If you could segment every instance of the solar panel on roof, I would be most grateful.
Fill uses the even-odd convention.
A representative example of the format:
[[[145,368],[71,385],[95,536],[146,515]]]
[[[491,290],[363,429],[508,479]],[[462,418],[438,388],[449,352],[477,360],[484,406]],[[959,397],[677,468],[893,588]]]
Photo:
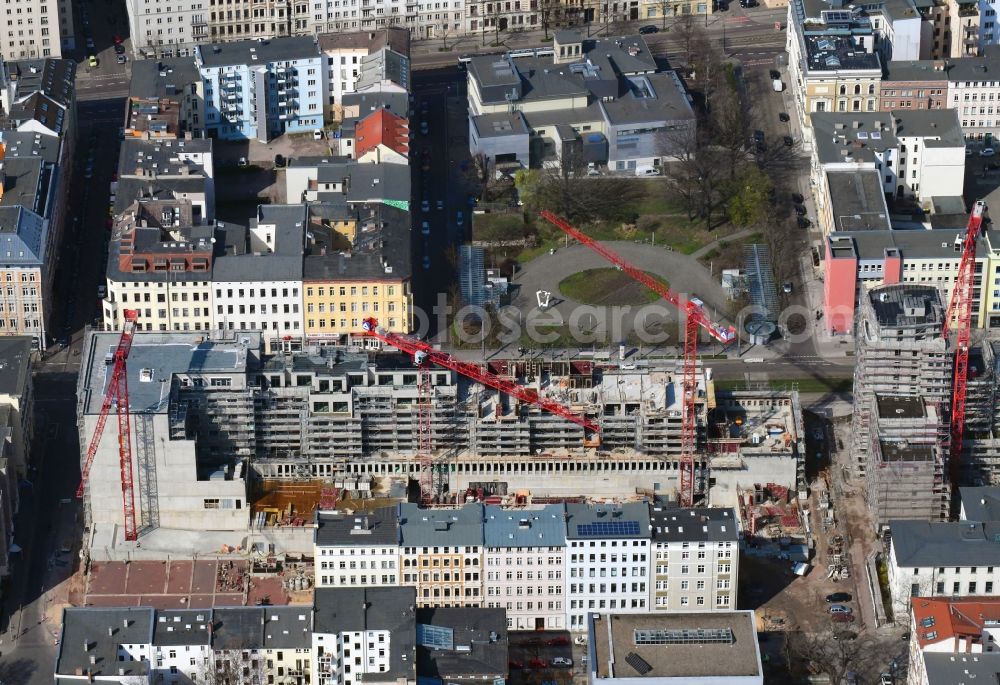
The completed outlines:
[[[638,521],[599,521],[593,523],[577,525],[577,534],[583,537],[603,537],[626,536],[635,536],[639,534],[640,530]]]
[[[641,657],[635,653],[629,652],[626,657],[625,661],[641,675],[645,675],[651,671],[652,667]]]

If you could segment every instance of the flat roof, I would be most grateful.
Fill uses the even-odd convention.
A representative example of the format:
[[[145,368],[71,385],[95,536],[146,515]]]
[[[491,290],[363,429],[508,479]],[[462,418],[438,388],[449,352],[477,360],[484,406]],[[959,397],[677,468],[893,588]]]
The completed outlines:
[[[922,418],[927,415],[925,403],[922,397],[894,396],[876,395],[875,399],[880,418],[896,418],[903,419]]]
[[[362,546],[399,545],[400,535],[396,506],[379,508],[371,512],[348,513],[332,511],[319,513],[316,534],[316,546]]]
[[[197,58],[201,66],[207,68],[240,65],[265,65],[269,63],[315,58],[319,59],[320,53],[314,36],[294,36],[273,38],[259,41],[255,40],[248,40],[232,42],[208,43],[197,46]]]
[[[182,89],[201,80],[194,58],[194,56],[186,57],[133,60],[131,67],[131,77],[129,83],[129,98],[148,100],[163,98],[182,100],[184,96]]]
[[[880,172],[873,169],[852,172],[842,171],[826,172],[835,231],[891,230],[891,227]]]
[[[883,286],[869,290],[867,295],[880,325],[898,326],[917,325],[924,325],[943,322],[945,313],[939,288],[933,286],[896,284]]]
[[[416,616],[417,624],[449,629],[452,635],[453,649],[431,649],[418,643],[417,656],[421,676],[446,680],[450,678],[505,678],[508,672],[508,641],[506,611],[500,608],[470,607],[428,608],[417,609]]]
[[[729,677],[745,677],[762,676],[762,668],[752,610],[727,612],[636,614],[591,614],[591,628],[589,637],[594,649],[596,663],[592,665],[598,679]]]
[[[737,542],[739,538],[739,525],[733,508],[711,508],[705,507],[693,508],[665,507],[655,505],[651,507],[650,519],[653,542]]]
[[[855,45],[853,38],[840,36],[826,35],[816,36],[806,35],[804,37],[809,71],[874,70],[881,71],[880,59],[876,53],[869,53]]]
[[[528,135],[530,131],[523,114],[519,109],[512,112],[488,113],[472,117],[471,120],[476,129],[479,139],[487,138],[502,137],[514,135]]]

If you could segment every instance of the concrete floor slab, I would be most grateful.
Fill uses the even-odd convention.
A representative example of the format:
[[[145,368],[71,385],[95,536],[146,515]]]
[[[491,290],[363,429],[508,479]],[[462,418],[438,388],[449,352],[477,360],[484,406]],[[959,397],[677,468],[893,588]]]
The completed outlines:
[[[121,562],[110,562],[105,564],[94,563],[91,568],[90,579],[88,593],[99,595],[117,594],[124,592],[127,573],[126,565]]]
[[[194,562],[194,568],[192,577],[191,592],[198,594],[210,594],[214,593],[216,572],[216,562],[212,560],[210,561],[200,561]]]
[[[128,566],[128,574],[124,592],[131,594],[163,594],[166,588],[166,579],[167,575],[166,562],[144,561],[133,561]]]
[[[188,594],[191,590],[192,576],[194,563],[191,561],[171,561],[168,565],[167,587],[166,592],[169,594]]]

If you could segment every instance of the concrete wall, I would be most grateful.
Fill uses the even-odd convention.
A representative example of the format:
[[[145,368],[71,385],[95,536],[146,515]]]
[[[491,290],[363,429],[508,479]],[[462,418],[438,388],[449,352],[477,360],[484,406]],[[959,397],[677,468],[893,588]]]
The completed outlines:
[[[774,483],[787,487],[792,490],[796,490],[798,461],[793,454],[776,456],[745,456],[740,458],[741,468],[712,468],[711,473],[714,484],[710,492],[710,506],[734,507],[738,506],[738,490],[752,487],[756,483]]]

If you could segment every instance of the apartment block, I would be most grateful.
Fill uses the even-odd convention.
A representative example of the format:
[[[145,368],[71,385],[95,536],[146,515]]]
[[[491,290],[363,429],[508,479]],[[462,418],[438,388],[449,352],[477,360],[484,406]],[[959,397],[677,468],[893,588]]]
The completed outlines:
[[[484,594],[486,607],[506,609],[507,628],[513,630],[560,630],[565,628],[564,579],[566,544],[566,513],[564,504],[550,504],[539,508],[505,509],[495,505],[487,505],[484,510]]]
[[[947,471],[949,437],[947,420],[943,414],[942,406],[928,403],[920,396],[890,396],[877,393],[869,396],[869,406],[861,409],[873,423],[866,475],[865,500],[877,528],[885,528],[891,519],[946,520],[950,512],[950,500]]]
[[[265,0],[261,1],[241,0],[230,2],[223,0],[207,0],[208,33],[211,41],[241,41],[291,36],[308,32],[308,22],[309,5],[300,1],[290,0]]]
[[[940,336],[945,314],[945,307],[938,289],[931,286],[896,284],[874,288],[863,295],[858,320],[854,387],[855,407],[852,423],[853,444],[851,448],[857,470],[862,474],[874,466],[872,446],[879,438],[875,396],[920,397],[929,405],[943,406],[950,402],[952,361],[947,341]],[[939,410],[936,419],[946,426],[944,414]]]
[[[183,57],[135,60],[132,64],[124,134],[129,137],[148,138],[184,138],[188,135],[201,136],[205,122],[203,84],[193,56]]]
[[[651,567],[649,608],[654,611],[688,612],[731,611],[735,608],[738,585],[739,555],[739,527],[735,510],[731,508],[703,508],[681,509],[653,505],[650,514],[652,537],[650,548]]]
[[[0,54],[6,60],[40,59],[48,57],[59,58],[62,53],[64,35],[68,43],[72,40],[73,31],[71,3],[54,0],[3,0],[0,6],[3,15],[8,18],[8,22],[0,31]],[[66,49],[73,48],[70,43]]]
[[[1000,599],[978,597],[934,598],[914,596],[910,601],[910,617],[913,628],[909,640],[909,665],[907,671],[907,685],[950,685],[954,683],[994,678],[1000,670],[1000,653],[997,649],[998,629],[1000,622]]]
[[[566,583],[567,628],[573,631],[587,631],[588,616],[606,610],[649,611],[650,556],[651,552],[650,514],[648,505],[636,503],[614,505],[566,503],[567,572]]]
[[[326,85],[326,61],[321,56],[314,37],[287,37],[267,40],[201,45],[196,48],[195,60],[203,81],[205,109],[205,129],[208,134],[227,140],[255,139],[263,143],[285,133],[310,132],[323,127],[325,109],[323,92]]]
[[[415,585],[417,602],[424,607],[480,607],[483,601],[482,553],[484,544],[483,521],[483,506],[478,503],[467,504],[459,509],[420,509],[416,504],[402,503],[399,509],[402,584]]]
[[[882,69],[877,47],[877,37],[870,17],[839,2],[830,4],[808,0],[790,0],[788,10],[786,50],[788,54],[789,85],[800,119],[804,122],[803,137],[812,142],[811,119],[813,112],[872,112],[878,109]]]
[[[995,570],[1000,566],[1000,545],[995,541],[1000,529],[995,521],[932,522],[908,520],[890,521],[891,541],[888,558],[888,578],[894,611],[905,612],[913,597],[982,596],[997,596],[1000,592]]]
[[[592,39],[569,30],[555,32],[552,50],[473,57],[468,66],[469,144],[471,155],[482,154],[502,168],[536,167],[577,168],[590,164],[605,166],[610,170],[635,173],[640,168],[654,168],[677,153],[682,142],[664,144],[662,132],[669,130],[681,137],[695,129],[695,116],[682,83],[673,71],[660,71],[642,35]]]
[[[393,587],[358,588],[317,588],[315,595],[315,610],[311,649],[311,668],[314,685],[356,685],[360,683],[373,683],[381,685],[415,685],[416,678],[418,630],[415,612],[415,594],[413,588]]]
[[[146,0],[126,0],[126,6],[132,50],[138,61],[145,59],[167,59],[192,56],[198,44],[209,41],[209,14],[210,0],[177,0],[165,8],[157,3]]]
[[[710,614],[698,613],[652,614],[617,612],[593,612],[587,618],[587,666],[588,685],[622,685],[648,682],[666,685],[764,685],[764,676],[753,611],[731,611]]]
[[[324,99],[329,117],[334,120],[341,121],[345,95],[358,92],[381,93],[401,93],[405,95],[410,89],[410,32],[404,28],[390,27],[375,31],[341,32],[344,20],[329,15],[345,14],[349,11],[327,7],[327,18],[321,31],[332,31],[318,35],[318,47],[325,59],[327,79],[324,91]],[[405,104],[396,114],[406,117],[407,108]]]
[[[20,484],[27,475],[32,458],[32,445],[34,438],[34,406],[32,373],[32,341],[28,336],[14,337],[0,337],[0,365],[5,370],[0,376],[0,578],[7,577],[11,571],[10,558],[14,543],[13,517],[20,505]]]
[[[394,587],[401,585],[399,569],[399,550],[400,540],[399,513],[397,507],[384,507],[371,512],[359,512],[355,514],[333,511],[318,513],[314,551],[316,588]]]
[[[895,60],[885,62],[881,88],[880,110],[885,111],[923,109],[940,109],[949,107],[948,94],[949,84],[946,69],[948,63],[944,60]]]
[[[275,678],[290,685],[309,685],[313,618],[311,607],[284,606],[280,607],[234,607],[170,610],[157,610],[147,607],[116,608],[72,607],[64,610],[54,677],[61,682],[188,683],[215,679],[231,682],[274,682]]]

